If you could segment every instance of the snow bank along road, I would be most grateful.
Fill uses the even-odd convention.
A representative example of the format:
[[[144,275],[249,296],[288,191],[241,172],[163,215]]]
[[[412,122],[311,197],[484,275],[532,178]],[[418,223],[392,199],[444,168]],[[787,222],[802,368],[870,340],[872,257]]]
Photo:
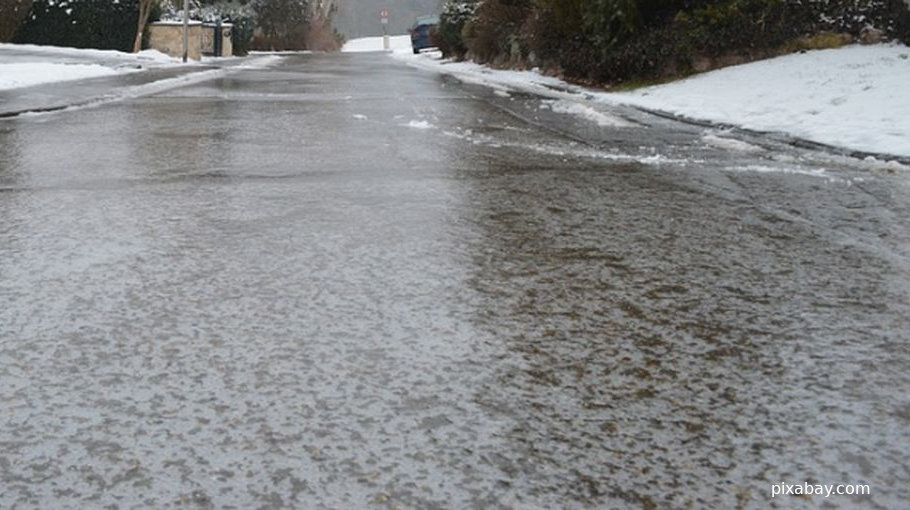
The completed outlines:
[[[411,55],[408,36],[393,38],[393,55],[419,67],[451,74],[467,81],[485,84],[502,89],[530,92],[587,103],[596,108],[606,105],[625,104],[757,131],[778,132],[820,143],[861,152],[891,155],[910,161],[910,94],[906,94],[906,85],[910,80],[910,48],[902,45],[852,46],[839,49],[807,52],[714,71],[666,85],[645,88],[629,93],[602,93],[570,85],[557,79],[531,72],[497,71],[471,63],[460,63],[441,60],[438,52],[415,56]],[[382,44],[375,38],[351,41],[346,51],[368,51]]]
[[[119,73],[115,70],[104,66],[92,64],[27,63],[26,63],[0,63],[0,90],[5,90],[30,86],[46,83],[77,80],[102,76],[109,76]]]
[[[32,45],[19,45],[0,43],[0,91],[50,83],[57,83],[127,73],[137,72],[144,68],[157,68],[177,65],[179,61],[154,50],[148,50],[135,54],[131,54],[109,50],[94,50]]]
[[[136,54],[107,50],[96,50],[26,45],[0,44],[0,118],[7,118],[29,113],[53,112],[68,109],[96,106],[110,102],[146,95],[227,75],[238,70],[268,66],[277,62],[278,56],[264,55],[248,58],[205,59],[202,63],[193,62],[184,64],[179,60],[153,50],[146,50]]]
[[[207,81],[91,108],[0,121],[0,508],[231,508],[815,508],[901,508],[910,498],[910,350],[910,215],[906,172],[660,119],[626,107],[579,109],[574,102],[477,86],[410,67],[380,55],[287,55],[271,68],[242,70]],[[770,499],[772,483],[869,484],[869,496]]]

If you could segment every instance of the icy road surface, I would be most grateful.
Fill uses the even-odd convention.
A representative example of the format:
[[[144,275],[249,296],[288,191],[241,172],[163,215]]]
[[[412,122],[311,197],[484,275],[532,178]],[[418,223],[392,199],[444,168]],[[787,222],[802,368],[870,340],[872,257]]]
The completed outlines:
[[[910,192],[906,171],[705,131],[617,108],[595,112],[539,98],[470,86],[375,55],[287,56],[275,68],[245,70],[208,82],[100,107],[0,121],[0,508],[817,508],[900,508],[910,499]],[[771,483],[869,483],[871,496],[770,500]]]

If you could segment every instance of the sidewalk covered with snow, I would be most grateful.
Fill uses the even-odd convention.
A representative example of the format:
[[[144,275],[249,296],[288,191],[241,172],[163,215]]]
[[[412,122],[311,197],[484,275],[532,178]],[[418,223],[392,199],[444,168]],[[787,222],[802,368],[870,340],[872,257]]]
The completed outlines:
[[[107,76],[118,74],[118,70],[95,64],[79,64],[45,63],[31,62],[33,63],[0,63],[0,90],[6,90],[48,83],[60,82]],[[119,72],[128,72],[136,70],[125,70]]]
[[[176,65],[179,61],[154,50],[146,50],[135,54],[109,50],[99,50],[30,45],[0,44],[0,90],[7,90],[37,85],[111,76],[136,72],[149,68],[157,68]]]
[[[259,55],[250,57],[206,58],[201,62],[186,63],[155,50],[145,50],[136,54],[116,51],[13,44],[0,44],[0,118],[10,118],[29,113],[45,113],[97,105],[129,98],[139,97],[220,77],[245,69],[259,69],[276,64],[282,57],[274,55]]]

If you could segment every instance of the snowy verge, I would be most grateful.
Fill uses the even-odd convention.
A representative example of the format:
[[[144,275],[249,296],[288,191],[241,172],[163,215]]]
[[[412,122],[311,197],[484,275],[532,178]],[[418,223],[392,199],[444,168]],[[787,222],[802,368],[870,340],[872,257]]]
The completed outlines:
[[[910,95],[907,91],[910,83],[910,48],[900,45],[857,46],[795,54],[719,70],[670,84],[651,87],[623,94],[605,94],[604,99],[759,131],[777,131],[820,143],[866,152],[910,156]]]
[[[378,52],[386,51],[383,47],[383,37],[370,37],[355,39],[346,42],[342,48],[342,53],[355,53]],[[400,35],[398,36],[390,36],[390,51],[396,53],[401,53],[412,54],[410,35]]]
[[[169,56],[157,50],[148,49],[135,53],[128,53],[116,50],[105,50],[22,44],[0,43],[0,61],[2,61],[4,53],[25,53],[43,61],[51,61],[63,57],[77,58],[93,60],[118,60],[126,62],[151,63],[164,65],[171,64],[182,64],[182,59]]]
[[[136,72],[146,68],[157,68],[182,65],[181,61],[155,50],[147,50],[137,53],[128,53],[112,50],[102,50],[1,43],[0,48],[0,90],[7,90],[43,84],[63,82],[102,77]]]
[[[780,133],[793,137],[858,152],[910,157],[910,95],[906,92],[910,77],[910,48],[898,44],[868,46],[854,46],[795,54],[718,70],[675,82],[622,93],[612,93],[592,90],[532,71],[496,70],[470,62],[457,62],[442,59],[438,52],[412,55],[409,50],[393,49],[391,56],[416,67],[452,75],[464,82],[484,85],[499,91],[517,91],[533,93],[549,98],[573,101],[583,104],[628,105],[683,117],[758,131]],[[598,112],[561,103],[556,107],[592,121]],[[349,43],[355,49],[369,42],[356,40]]]
[[[264,69],[276,65],[284,58],[276,55],[268,55],[251,58],[239,65],[215,69],[199,70],[178,76],[118,89],[99,96],[90,98],[78,103],[5,114],[0,115],[4,118],[12,118],[24,115],[38,116],[63,111],[68,111],[94,107],[114,102],[162,93],[177,88],[183,87],[221,78],[241,70],[251,70]]]
[[[20,63],[0,64],[0,90],[6,90],[48,83],[62,82],[114,75],[130,72],[140,71],[136,69],[114,69],[106,66],[95,64],[77,64],[43,63],[33,62],[29,63]]]

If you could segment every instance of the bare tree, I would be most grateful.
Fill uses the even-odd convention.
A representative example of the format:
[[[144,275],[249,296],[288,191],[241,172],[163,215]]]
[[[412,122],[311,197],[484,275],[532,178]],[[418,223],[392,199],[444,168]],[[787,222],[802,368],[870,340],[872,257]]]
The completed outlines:
[[[0,0],[0,42],[11,41],[23,23],[31,8],[33,0]]]
[[[329,19],[334,9],[337,8],[335,0],[317,0],[311,4],[314,14],[313,18],[319,18],[325,20]]]
[[[148,22],[152,6],[158,0],[139,0],[139,14],[136,35],[133,46],[133,52],[136,53],[141,50],[143,36],[143,32]]]

